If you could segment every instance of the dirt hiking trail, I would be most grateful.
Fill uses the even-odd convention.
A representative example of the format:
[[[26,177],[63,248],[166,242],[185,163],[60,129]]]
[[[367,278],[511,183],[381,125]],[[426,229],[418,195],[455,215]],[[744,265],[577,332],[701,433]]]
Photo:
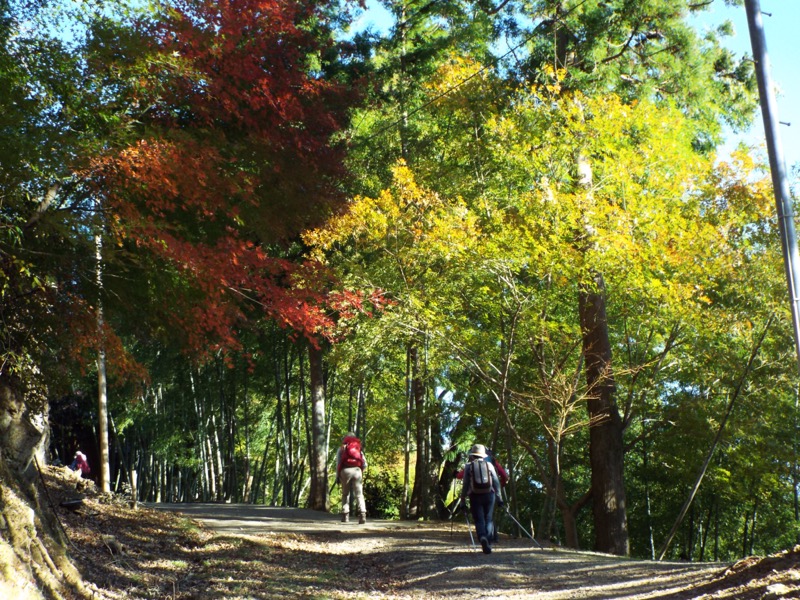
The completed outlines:
[[[800,546],[766,557],[750,556],[731,565],[657,562],[626,559],[597,553],[537,548],[529,538],[502,537],[488,556],[472,545],[462,514],[452,522],[416,522],[370,520],[364,525],[342,523],[337,515],[301,509],[229,504],[134,505],[124,496],[103,494],[64,468],[48,467],[42,472],[43,495],[66,540],[66,552],[81,581],[63,580],[61,599],[72,600],[282,600],[298,598],[316,600],[571,599],[779,600],[800,598]],[[7,571],[0,578],[0,590],[13,579],[23,587],[34,584],[24,569],[15,580]],[[29,600],[28,592],[0,593],[0,600]]]
[[[159,510],[178,512],[203,524],[218,536],[257,539],[266,537],[287,540],[299,551],[317,555],[340,556],[342,569],[357,563],[364,578],[363,598],[441,598],[464,599],[535,598],[543,600],[591,599],[704,598],[703,585],[725,570],[727,565],[659,562],[623,559],[602,554],[561,549],[539,549],[528,537],[517,539],[503,535],[490,556],[472,545],[465,520],[461,519],[451,523],[417,523],[398,521],[368,520],[367,524],[342,523],[337,515],[302,509],[228,504],[149,505]],[[326,597],[319,591],[307,597]],[[251,597],[270,597],[258,594]]]

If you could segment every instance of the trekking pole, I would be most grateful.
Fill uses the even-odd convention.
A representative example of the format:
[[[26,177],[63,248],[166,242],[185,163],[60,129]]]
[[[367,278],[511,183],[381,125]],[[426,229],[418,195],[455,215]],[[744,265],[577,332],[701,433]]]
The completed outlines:
[[[452,509],[448,509],[449,519],[451,523],[451,537],[453,537],[454,533],[454,518],[453,518],[456,511],[457,503]]]
[[[492,539],[495,543],[499,541],[499,518],[493,522],[494,527],[494,531],[492,533]],[[504,492],[504,488],[500,487],[500,499],[503,503],[503,507],[507,505],[507,498]]]
[[[450,522],[451,522],[451,539],[454,534],[454,526],[453,515],[459,501],[458,500],[454,506],[453,504],[451,509],[448,509]],[[449,497],[451,498],[455,496],[455,485],[456,481],[455,476],[452,481],[450,493]]]
[[[513,515],[510,511],[507,505],[505,508],[508,515],[527,536],[541,549],[544,549],[539,543],[520,523]]]
[[[468,529],[468,532],[470,537],[471,543],[473,550],[476,548],[470,522],[468,516],[466,509],[466,507],[463,508],[463,509]]]
[[[328,495],[331,495],[333,491],[340,482],[339,479],[339,472],[337,471],[332,485],[331,486]]]

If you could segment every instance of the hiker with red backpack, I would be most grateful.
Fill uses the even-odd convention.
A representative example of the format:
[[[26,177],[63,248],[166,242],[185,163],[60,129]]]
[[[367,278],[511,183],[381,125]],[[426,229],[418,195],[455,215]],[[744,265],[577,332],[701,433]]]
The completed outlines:
[[[344,437],[336,455],[337,475],[342,487],[342,522],[346,524],[349,520],[350,502],[350,494],[354,493],[359,513],[359,524],[364,524],[366,520],[366,508],[363,490],[363,472],[368,465],[362,449],[360,439],[352,432],[348,432]]]
[[[493,513],[495,504],[503,507],[500,482],[494,465],[487,459],[488,455],[485,446],[476,443],[471,449],[469,455],[469,461],[464,468],[463,483],[458,509],[466,509],[466,498],[470,500],[470,511],[473,517],[477,536],[479,539],[484,553],[488,554],[492,552],[490,541],[494,530]]]
[[[74,459],[68,467],[73,471],[80,471],[80,477],[88,477],[90,472],[90,467],[86,455],[79,450],[78,450],[75,455]]]

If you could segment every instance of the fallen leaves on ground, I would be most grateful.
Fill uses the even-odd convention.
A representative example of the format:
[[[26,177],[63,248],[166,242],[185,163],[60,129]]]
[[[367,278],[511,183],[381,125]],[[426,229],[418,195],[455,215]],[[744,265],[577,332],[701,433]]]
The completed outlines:
[[[326,533],[273,533],[248,536],[218,535],[178,513],[131,507],[123,497],[99,494],[91,482],[78,479],[70,470],[48,466],[44,472],[48,501],[68,539],[68,553],[98,600],[177,600],[299,598],[327,598],[337,600],[364,598],[451,598],[454,591],[469,598],[468,581],[458,590],[464,567],[464,552],[442,553],[431,559],[421,559],[409,550],[408,539],[402,543],[392,534],[362,539]],[[709,580],[659,598],[740,600],[800,597],[800,545],[792,550],[766,558],[752,557],[736,563]],[[64,501],[82,499],[71,508],[60,506]],[[518,588],[511,595],[515,598],[529,597]],[[397,564],[406,564],[408,572],[404,574]],[[413,571],[414,585],[408,582]],[[424,535],[437,535],[433,529]],[[446,528],[437,534],[447,536]],[[404,535],[421,536],[421,532]],[[446,577],[446,588],[440,578]]]

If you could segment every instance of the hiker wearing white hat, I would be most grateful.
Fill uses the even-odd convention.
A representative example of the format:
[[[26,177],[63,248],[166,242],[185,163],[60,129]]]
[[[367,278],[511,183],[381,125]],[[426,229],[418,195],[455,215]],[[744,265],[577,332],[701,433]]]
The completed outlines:
[[[480,444],[474,444],[469,453],[469,461],[465,467],[460,503],[460,507],[466,507],[465,501],[468,497],[470,501],[470,511],[474,519],[476,532],[481,544],[483,552],[488,554],[492,551],[490,543],[494,529],[493,514],[495,503],[502,507],[503,503],[500,482],[494,466],[486,459],[488,455],[485,446]]]

